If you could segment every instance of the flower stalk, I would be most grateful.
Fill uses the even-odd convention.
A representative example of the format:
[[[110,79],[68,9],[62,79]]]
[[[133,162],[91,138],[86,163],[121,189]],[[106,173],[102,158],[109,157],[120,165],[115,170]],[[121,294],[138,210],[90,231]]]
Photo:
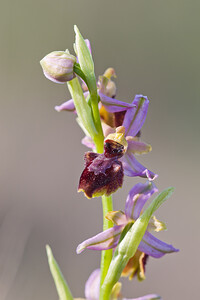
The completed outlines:
[[[103,231],[113,227],[113,223],[109,220],[105,218],[108,212],[112,211],[113,209],[112,195],[108,196],[110,197],[102,196],[103,220]],[[112,256],[113,250],[111,249],[107,250],[102,251],[101,256],[101,275],[100,286],[102,285],[107,273],[109,267],[112,259]]]

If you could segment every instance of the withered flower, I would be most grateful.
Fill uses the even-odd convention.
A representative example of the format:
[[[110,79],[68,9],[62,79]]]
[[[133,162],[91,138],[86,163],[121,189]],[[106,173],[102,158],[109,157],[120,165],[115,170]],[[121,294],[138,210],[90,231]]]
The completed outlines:
[[[138,280],[141,281],[145,279],[145,267],[148,257],[148,255],[143,252],[142,252],[139,250],[137,250],[135,254],[128,262],[121,275],[123,277],[129,277],[130,280],[135,276],[137,275]]]

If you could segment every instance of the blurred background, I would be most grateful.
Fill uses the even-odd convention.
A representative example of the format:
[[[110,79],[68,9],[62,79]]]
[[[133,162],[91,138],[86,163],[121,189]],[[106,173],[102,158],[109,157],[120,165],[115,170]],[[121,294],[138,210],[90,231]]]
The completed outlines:
[[[200,110],[200,5],[199,1],[112,0],[108,1],[26,0],[13,1],[9,0],[1,4],[0,31],[1,36],[0,59],[1,97],[0,122],[0,259],[0,300],[54,300],[58,298],[48,267],[45,249],[46,243],[50,245],[75,297],[84,297],[84,285],[91,272],[99,266],[100,252],[86,251],[78,256],[75,251],[77,245],[85,239],[101,231],[102,227],[101,199],[87,200],[82,193],[77,193],[78,180],[83,167],[83,153],[88,150],[80,143],[83,134],[76,123],[74,115],[66,112],[58,113],[54,110],[54,106],[62,103],[70,98],[65,85],[57,85],[47,80],[43,75],[39,62],[50,51],[68,49],[73,53],[74,32],[73,25],[77,24],[84,37],[90,39],[95,63],[95,72],[97,76],[103,73],[107,67],[114,67],[117,74],[117,99],[131,102],[137,92],[147,95],[150,100],[149,112],[142,133],[142,139],[152,145],[154,151],[138,158],[142,164],[159,174],[156,184],[160,190],[170,186],[175,186],[175,194],[159,209],[156,216],[167,224],[169,230],[157,236],[181,250],[178,254],[167,255],[160,260],[150,258],[146,269],[146,280],[142,282],[123,280],[123,295],[130,298],[151,293],[158,293],[166,300],[199,298],[199,250],[200,246],[199,221],[200,202],[199,197],[199,163],[200,141],[199,136],[200,124],[199,120]],[[123,209],[128,192],[133,185],[146,180],[137,178],[126,178],[123,189],[114,194],[114,209]]]

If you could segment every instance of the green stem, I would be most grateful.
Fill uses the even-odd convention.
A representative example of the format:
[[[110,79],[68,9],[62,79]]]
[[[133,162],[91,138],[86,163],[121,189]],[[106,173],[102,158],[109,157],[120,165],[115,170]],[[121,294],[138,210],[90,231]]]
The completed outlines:
[[[112,227],[113,227],[113,223],[105,218],[105,217],[108,212],[113,210],[112,195],[108,197],[102,196],[103,217],[103,229],[104,231]],[[112,256],[113,250],[112,249],[108,250],[102,251],[101,256],[101,279],[100,288],[102,285],[105,278],[109,267],[112,259]],[[101,288],[100,289],[100,299],[105,299],[101,294]]]
[[[79,77],[83,79],[83,80],[87,85],[88,87],[87,80],[87,79],[85,75],[81,69],[80,64],[76,63],[75,62],[73,69],[73,70]]]
[[[98,135],[94,140],[96,147],[97,152],[99,153],[103,153],[103,149],[104,137],[101,122],[99,110],[98,105],[98,97],[97,92],[95,93],[91,93],[90,96],[91,105],[94,122],[96,129],[98,133]]]

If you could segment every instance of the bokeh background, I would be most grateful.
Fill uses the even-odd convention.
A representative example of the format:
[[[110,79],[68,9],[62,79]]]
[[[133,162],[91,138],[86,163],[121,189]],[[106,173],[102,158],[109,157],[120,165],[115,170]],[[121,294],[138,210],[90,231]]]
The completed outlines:
[[[92,45],[96,76],[102,74],[108,66],[114,67],[118,76],[116,80],[118,90],[116,98],[130,102],[137,92],[149,96],[150,105],[147,119],[142,132],[144,141],[151,143],[153,150],[150,154],[141,156],[138,160],[159,175],[156,184],[160,190],[169,186],[175,186],[175,194],[157,212],[157,217],[167,223],[168,231],[158,234],[160,238],[180,249],[180,253],[168,255],[158,260],[151,258],[147,265],[146,280],[142,282],[123,280],[123,295],[130,298],[155,292],[163,296],[164,300],[191,299],[199,299],[199,251],[200,247],[199,222],[200,201],[199,197],[200,111],[200,1],[124,0],[97,1],[87,0],[56,0],[22,0],[14,1],[8,0],[1,3],[0,32],[1,36],[0,57],[1,98],[0,123],[0,300],[54,300],[58,298],[48,267],[44,245],[50,244],[75,297],[84,296],[84,285],[90,273],[99,266],[100,252],[86,251],[80,255],[75,254],[76,246],[85,239],[102,230],[101,199],[87,200],[82,193],[77,194],[77,186],[80,173],[83,168],[83,153],[87,150],[80,142],[83,134],[77,125],[73,114],[56,112],[53,107],[70,98],[65,85],[58,85],[48,81],[43,75],[38,61],[50,51],[69,49],[72,53],[74,38],[73,25],[77,24],[84,37],[89,38]],[[145,179],[126,178],[123,189],[114,194],[114,209],[123,209],[127,193],[134,184]]]

